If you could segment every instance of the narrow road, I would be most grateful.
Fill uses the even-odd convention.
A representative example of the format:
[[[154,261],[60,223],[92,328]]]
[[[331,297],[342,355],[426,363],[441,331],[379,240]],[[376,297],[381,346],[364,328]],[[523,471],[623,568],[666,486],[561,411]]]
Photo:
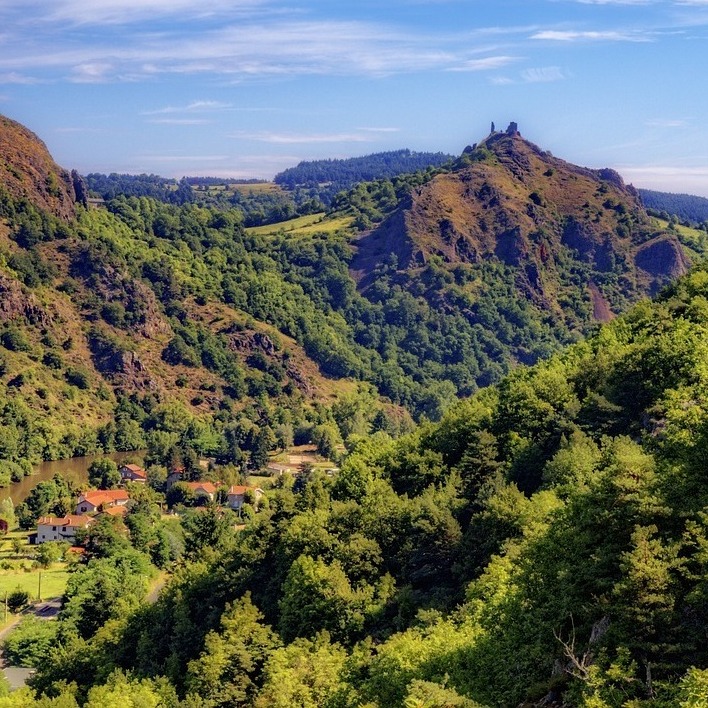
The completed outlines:
[[[33,614],[37,617],[44,620],[55,620],[61,608],[61,601],[58,597],[45,601],[36,603],[32,605],[19,614],[14,616],[8,624],[0,630],[0,646],[4,640],[17,626],[23,617],[27,615]],[[11,666],[7,666],[0,648],[0,669],[4,673],[10,684],[11,689],[15,689],[24,686],[28,678],[34,673],[34,669],[30,668]]]

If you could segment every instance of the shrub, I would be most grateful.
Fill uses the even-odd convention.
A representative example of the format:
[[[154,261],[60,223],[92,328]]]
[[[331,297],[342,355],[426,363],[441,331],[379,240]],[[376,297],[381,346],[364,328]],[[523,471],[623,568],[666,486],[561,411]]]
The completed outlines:
[[[29,592],[23,589],[18,586],[15,590],[8,594],[7,599],[7,605],[9,610],[15,614],[28,604],[30,597]]]

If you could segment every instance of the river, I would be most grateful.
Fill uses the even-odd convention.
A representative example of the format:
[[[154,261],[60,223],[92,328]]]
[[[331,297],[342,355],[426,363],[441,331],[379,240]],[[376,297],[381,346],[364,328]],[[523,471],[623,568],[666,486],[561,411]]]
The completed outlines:
[[[133,452],[119,452],[107,454],[86,456],[56,461],[45,461],[34,467],[35,472],[18,482],[12,483],[7,487],[0,489],[0,499],[11,498],[15,506],[24,501],[34,487],[42,481],[50,480],[55,474],[59,474],[66,479],[71,481],[78,485],[88,483],[88,468],[93,461],[99,458],[107,457],[119,464],[126,461],[141,463],[146,451],[135,451]]]

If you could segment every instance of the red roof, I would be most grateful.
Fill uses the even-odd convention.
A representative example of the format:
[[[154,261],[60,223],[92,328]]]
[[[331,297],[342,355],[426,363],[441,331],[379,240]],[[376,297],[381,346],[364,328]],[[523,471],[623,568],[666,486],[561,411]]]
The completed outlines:
[[[184,485],[190,489],[196,492],[197,491],[202,490],[208,494],[215,494],[217,490],[216,486],[210,482],[185,482]]]
[[[229,488],[227,495],[231,496],[232,495],[236,495],[240,496],[244,495],[247,491],[251,491],[255,493],[263,494],[263,490],[261,488],[257,487],[238,485],[234,485]]]
[[[122,501],[128,501],[130,498],[128,493],[124,490],[91,490],[80,494],[78,502],[79,504],[85,501],[97,507],[103,504],[115,504]]]
[[[113,507],[110,507],[104,510],[102,513],[107,514],[113,516],[123,516],[127,514],[128,510],[126,506],[117,506]]]
[[[127,469],[134,476],[143,479],[147,479],[147,475],[144,469],[139,466],[135,464],[127,464],[120,467],[120,469]]]
[[[93,518],[81,515],[68,515],[64,517],[60,517],[44,516],[39,518],[37,524],[40,525],[63,526],[85,526],[93,522]]]

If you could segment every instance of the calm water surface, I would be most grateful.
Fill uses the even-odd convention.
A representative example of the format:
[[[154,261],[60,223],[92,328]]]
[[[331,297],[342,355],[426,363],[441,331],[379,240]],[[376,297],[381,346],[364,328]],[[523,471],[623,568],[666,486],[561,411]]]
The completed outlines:
[[[35,473],[25,478],[19,482],[13,483],[8,487],[0,489],[0,499],[11,498],[15,506],[22,502],[39,482],[50,480],[55,474],[59,474],[66,479],[77,484],[85,484],[88,480],[88,468],[93,461],[99,458],[107,457],[119,464],[128,460],[141,463],[146,451],[135,451],[133,452],[120,452],[108,454],[86,456],[57,461],[45,461],[34,467]]]

